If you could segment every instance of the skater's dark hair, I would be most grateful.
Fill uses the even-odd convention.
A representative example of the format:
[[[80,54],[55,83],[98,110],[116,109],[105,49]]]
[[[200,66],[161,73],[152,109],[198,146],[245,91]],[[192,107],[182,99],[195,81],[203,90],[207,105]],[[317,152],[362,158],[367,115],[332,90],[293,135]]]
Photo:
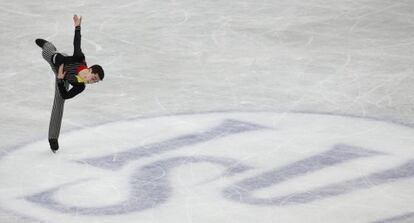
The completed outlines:
[[[102,79],[103,81],[104,76],[104,72],[103,68],[99,65],[94,65],[90,67],[92,73],[98,74],[98,75],[101,81]]]

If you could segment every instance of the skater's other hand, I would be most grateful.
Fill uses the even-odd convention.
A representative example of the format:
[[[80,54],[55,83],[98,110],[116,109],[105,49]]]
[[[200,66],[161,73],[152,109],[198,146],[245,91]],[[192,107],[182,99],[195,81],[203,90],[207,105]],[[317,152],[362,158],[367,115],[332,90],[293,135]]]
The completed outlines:
[[[60,79],[64,79],[64,78],[66,74],[65,70],[64,72],[63,69],[64,65],[62,65],[64,64],[60,65],[58,70],[58,74],[57,78]]]
[[[76,26],[80,26],[81,25],[82,17],[83,16],[77,17],[79,16],[75,14],[73,17],[74,24],[75,28]]]

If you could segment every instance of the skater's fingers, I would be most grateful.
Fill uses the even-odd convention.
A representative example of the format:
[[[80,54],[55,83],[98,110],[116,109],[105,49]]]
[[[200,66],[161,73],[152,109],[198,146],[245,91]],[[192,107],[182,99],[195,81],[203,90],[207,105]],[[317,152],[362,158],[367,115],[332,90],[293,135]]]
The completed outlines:
[[[73,18],[74,24],[76,26],[77,26],[81,25],[82,17],[83,16],[79,16],[75,14]]]
[[[58,71],[59,73],[63,73],[63,66],[64,68],[63,64],[59,66],[59,70]]]

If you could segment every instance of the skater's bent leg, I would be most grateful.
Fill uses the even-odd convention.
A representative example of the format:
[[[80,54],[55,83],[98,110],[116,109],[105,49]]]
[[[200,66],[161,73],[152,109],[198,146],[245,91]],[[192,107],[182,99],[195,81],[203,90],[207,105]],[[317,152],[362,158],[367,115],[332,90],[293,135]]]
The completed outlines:
[[[54,65],[53,66],[52,56],[58,53],[56,48],[51,42],[47,42],[43,45],[42,50],[42,57],[48,62],[52,69],[55,74],[57,73],[57,71]]]

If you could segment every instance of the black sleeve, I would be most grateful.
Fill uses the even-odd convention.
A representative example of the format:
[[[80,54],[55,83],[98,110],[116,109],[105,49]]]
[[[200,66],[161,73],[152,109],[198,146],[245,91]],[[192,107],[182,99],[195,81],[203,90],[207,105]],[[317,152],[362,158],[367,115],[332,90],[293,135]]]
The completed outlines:
[[[57,79],[58,87],[60,94],[63,99],[68,99],[72,98],[82,92],[85,88],[85,84],[74,84],[72,88],[68,91],[66,89],[64,85],[64,80],[60,79]]]
[[[62,54],[58,53],[54,55],[52,59],[53,64],[58,68],[59,66],[65,62],[65,58]]]
[[[81,48],[81,28],[80,26],[76,26],[75,29],[74,41],[73,43],[74,47],[74,51],[73,56],[82,57],[83,55]]]

